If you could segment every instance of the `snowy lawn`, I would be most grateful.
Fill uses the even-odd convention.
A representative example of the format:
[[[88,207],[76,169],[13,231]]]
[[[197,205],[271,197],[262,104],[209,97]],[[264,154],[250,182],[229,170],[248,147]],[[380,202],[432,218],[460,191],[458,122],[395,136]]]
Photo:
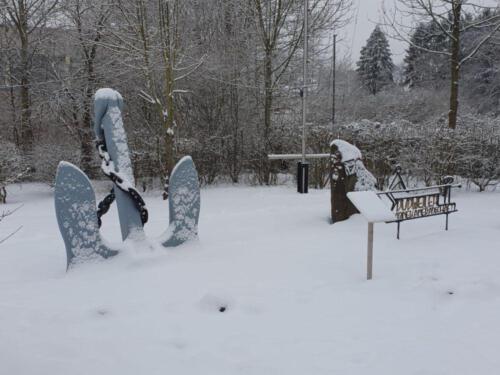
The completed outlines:
[[[10,188],[10,209],[23,202],[24,207],[0,224],[0,237],[22,224],[24,229],[0,247],[0,375],[88,375],[92,374],[123,375],[295,374],[300,375],[332,374],[411,375],[498,375],[500,370],[500,193],[456,193],[459,213],[450,216],[450,232],[444,232],[445,216],[402,223],[402,240],[395,240],[396,225],[375,225],[374,281],[365,281],[367,223],[358,214],[346,222],[328,225],[329,191],[311,191],[310,195],[299,196],[293,188],[223,187],[203,189],[199,240],[168,251],[129,248],[120,256],[110,261],[83,266],[65,273],[65,249],[56,224],[52,192],[38,184]],[[158,197],[146,196],[151,219],[146,228],[149,235],[159,235],[168,225],[168,205]],[[104,219],[103,236],[116,242],[120,237],[115,208]]]

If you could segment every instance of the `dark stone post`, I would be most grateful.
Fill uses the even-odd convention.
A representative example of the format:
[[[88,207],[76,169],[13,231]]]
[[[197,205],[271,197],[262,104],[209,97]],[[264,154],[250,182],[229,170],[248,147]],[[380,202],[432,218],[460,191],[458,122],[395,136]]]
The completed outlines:
[[[357,210],[347,197],[347,193],[353,191],[357,181],[356,173],[349,174],[342,160],[342,155],[335,143],[331,145],[330,164],[330,175],[331,197],[331,217],[332,223],[348,219],[351,215],[357,213]]]

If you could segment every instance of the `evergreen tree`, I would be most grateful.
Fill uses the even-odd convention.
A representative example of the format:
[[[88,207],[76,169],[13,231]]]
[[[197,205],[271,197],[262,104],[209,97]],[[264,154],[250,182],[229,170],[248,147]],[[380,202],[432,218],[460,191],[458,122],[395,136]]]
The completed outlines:
[[[446,35],[443,32],[435,23],[420,23],[416,28],[411,37],[409,49],[408,47],[404,61],[404,84],[410,87],[419,86],[425,86],[425,83],[431,82],[439,85],[441,80],[446,79],[448,75],[448,66],[446,57],[429,51],[446,51],[447,47]]]
[[[374,30],[367,41],[367,43],[362,49],[360,59],[357,64],[357,71],[363,85],[374,95],[378,93],[386,85],[393,82],[393,73],[394,65],[392,61],[391,54],[388,41],[384,33],[378,25]]]
[[[427,25],[421,22],[416,28],[414,32],[411,37],[411,43],[409,47],[406,52],[406,55],[404,59],[404,84],[410,87],[414,87],[417,82],[421,82],[423,80],[422,73],[419,68],[419,61],[421,56],[425,54],[423,50],[418,47],[422,46],[423,48],[424,41],[427,34]]]
[[[498,115],[500,111],[500,43],[494,42],[489,44],[484,48],[467,64],[463,68],[462,77],[467,88],[466,92],[466,96],[471,106],[481,112],[492,112]],[[467,31],[464,35],[462,45],[464,49],[468,49],[475,44],[477,40],[492,32],[492,26],[484,28],[473,28]],[[484,11],[472,20],[472,22],[478,22],[482,20],[489,19],[496,15],[500,15],[500,9],[494,11],[486,8]]]

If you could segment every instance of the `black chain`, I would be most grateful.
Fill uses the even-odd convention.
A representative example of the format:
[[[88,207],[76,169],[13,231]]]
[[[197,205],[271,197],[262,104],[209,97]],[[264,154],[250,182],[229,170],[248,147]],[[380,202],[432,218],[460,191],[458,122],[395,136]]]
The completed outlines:
[[[145,203],[143,199],[137,190],[133,188],[128,188],[128,193],[132,198],[136,207],[140,213],[141,221],[143,225],[147,223],[148,219],[148,212],[146,208],[145,207]]]
[[[110,192],[98,205],[97,216],[99,229],[102,225],[102,222],[101,217],[106,214],[109,210],[110,206],[111,206],[115,199],[114,187]]]
[[[132,187],[126,189],[121,186],[124,182],[124,178],[112,171],[108,171],[103,168],[101,168],[104,174],[121,190],[128,194],[132,199],[136,208],[139,212],[142,224],[146,224],[148,220],[148,212],[144,200],[136,189]],[[114,187],[110,193],[99,204],[97,214],[99,227],[101,227],[102,223],[101,217],[108,212],[109,209],[115,198]],[[104,140],[97,140],[96,145],[99,155],[108,167],[111,160],[107,151]]]
[[[168,172],[165,178],[164,189],[163,195],[162,193],[163,200],[167,200],[169,196],[169,182],[170,172]]]

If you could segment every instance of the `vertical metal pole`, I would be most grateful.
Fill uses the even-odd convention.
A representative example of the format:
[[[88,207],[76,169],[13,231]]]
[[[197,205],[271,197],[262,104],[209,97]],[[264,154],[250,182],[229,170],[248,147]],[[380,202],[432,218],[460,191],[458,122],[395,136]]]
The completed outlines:
[[[306,168],[306,134],[307,112],[307,85],[308,45],[308,0],[304,0],[304,35],[303,33],[304,40],[303,63],[303,86],[301,91],[302,105],[302,153],[301,160],[298,164],[299,172],[297,176],[298,179],[297,184],[299,193],[307,193],[308,191],[307,187],[308,181],[308,168]]]
[[[374,229],[374,225],[371,221],[368,224],[368,238],[367,259],[367,280],[371,280],[373,275],[373,245]]]
[[[332,83],[332,122],[331,129],[332,137],[333,139],[335,124],[336,100],[336,42],[337,36],[335,33],[333,36],[333,54],[332,71],[333,69],[332,76],[333,76]]]
[[[306,163],[306,132],[307,110],[307,106],[306,108],[307,100],[307,75],[308,53],[308,0],[304,0],[304,40],[303,63],[303,77],[302,100],[302,163]]]
[[[397,225],[397,238],[399,241],[400,237],[400,223],[398,220]]]
[[[448,231],[448,223],[449,219],[448,221],[449,217],[449,214],[446,214],[446,225],[445,230]]]

